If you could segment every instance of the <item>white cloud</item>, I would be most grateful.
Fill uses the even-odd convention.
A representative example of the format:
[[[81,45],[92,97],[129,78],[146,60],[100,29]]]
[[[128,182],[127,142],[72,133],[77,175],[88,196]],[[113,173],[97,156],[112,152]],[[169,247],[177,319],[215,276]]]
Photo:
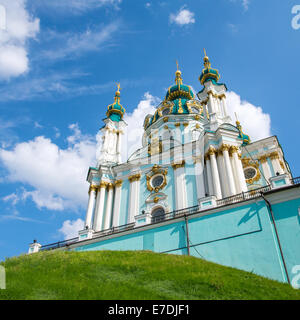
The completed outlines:
[[[0,29],[0,78],[7,80],[13,77],[16,77],[28,71],[29,67],[28,51],[27,47],[29,38],[35,38],[39,30],[39,19],[31,17],[26,8],[26,0],[0,0],[0,5],[5,8],[6,23],[4,27]]]
[[[170,16],[169,18],[171,23],[176,23],[176,24],[181,26],[190,24],[195,23],[194,13],[190,11],[184,7],[182,7],[177,14],[170,14]]]
[[[245,10],[247,11],[249,7],[250,0],[242,0],[242,4]]]
[[[263,112],[262,108],[254,105],[246,101],[241,100],[240,96],[234,92],[227,92],[227,105],[228,111],[233,121],[235,121],[235,111],[237,114],[238,120],[240,121],[244,132],[249,135],[252,141],[262,139],[271,136],[271,122],[270,115]]]
[[[86,176],[89,166],[95,163],[97,144],[97,140],[93,137],[82,134],[77,125],[70,125],[73,134],[67,138],[68,143],[68,147],[63,149],[56,145],[49,139],[42,136],[37,137],[31,141],[19,143],[11,150],[0,149],[0,160],[7,171],[6,181],[17,182],[23,183],[29,185],[34,190],[28,190],[24,189],[22,194],[18,200],[24,200],[30,198],[34,201],[38,208],[46,208],[52,210],[58,210],[71,209],[75,210],[79,207],[85,207],[87,199],[87,189]]]
[[[76,219],[78,220],[65,220],[62,226],[59,230],[64,236],[65,239],[70,239],[74,238],[78,236],[78,231],[82,230],[84,226],[84,221],[80,219]]]
[[[241,4],[246,12],[249,8],[250,0],[230,0],[230,2],[237,2],[241,3]]]
[[[43,60],[46,59],[52,60],[67,59],[73,59],[81,54],[93,51],[99,51],[111,45],[112,45],[111,40],[113,35],[120,29],[121,23],[118,21],[114,21],[114,22],[103,27],[99,27],[94,29],[87,29],[86,31],[79,33],[58,33],[54,31],[49,31],[49,40],[51,45],[51,49],[42,51],[38,58]],[[53,40],[55,41],[53,44]]]
[[[159,98],[152,96],[148,91],[139,103],[136,109],[131,113],[126,113],[124,117],[124,121],[128,124],[125,134],[124,140],[127,142],[124,146],[122,152],[122,157],[125,162],[131,154],[142,146],[142,138],[144,131],[143,125],[146,114],[154,114],[156,107],[160,100]]]

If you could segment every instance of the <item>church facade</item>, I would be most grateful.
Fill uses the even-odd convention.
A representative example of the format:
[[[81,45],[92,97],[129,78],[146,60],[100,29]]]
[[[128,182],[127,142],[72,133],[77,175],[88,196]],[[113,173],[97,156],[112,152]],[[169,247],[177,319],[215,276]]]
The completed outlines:
[[[276,136],[252,142],[238,120],[234,123],[227,112],[226,85],[219,82],[220,76],[218,70],[211,67],[210,61],[205,53],[204,66],[199,78],[202,89],[195,95],[190,86],[183,84],[182,74],[177,65],[174,84],[170,86],[154,114],[146,115],[143,125],[142,147],[134,152],[125,163],[121,161],[121,154],[124,143],[124,131],[127,125],[123,119],[125,109],[122,105],[119,86],[112,104],[108,106],[103,128],[103,144],[97,167],[89,167],[87,179],[90,185],[84,230],[79,231],[78,239],[63,244],[63,248],[74,250],[152,250],[158,252],[193,255],[212,261],[250,271],[281,281],[291,283],[293,266],[300,264],[299,244],[300,198],[298,180],[293,178],[281,147]],[[36,243],[31,246],[31,251],[37,251]]]

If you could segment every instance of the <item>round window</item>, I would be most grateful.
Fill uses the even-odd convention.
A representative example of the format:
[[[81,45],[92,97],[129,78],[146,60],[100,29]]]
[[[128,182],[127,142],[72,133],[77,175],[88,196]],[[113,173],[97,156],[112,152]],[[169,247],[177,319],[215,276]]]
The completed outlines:
[[[251,167],[247,168],[244,171],[245,178],[248,180],[248,179],[252,179],[256,176],[257,172],[255,168]]]
[[[157,175],[153,177],[151,181],[152,186],[153,188],[157,188],[161,186],[162,185],[164,181],[164,177],[161,175]]]
[[[170,111],[169,108],[166,108],[162,110],[162,114],[163,116],[168,115]]]

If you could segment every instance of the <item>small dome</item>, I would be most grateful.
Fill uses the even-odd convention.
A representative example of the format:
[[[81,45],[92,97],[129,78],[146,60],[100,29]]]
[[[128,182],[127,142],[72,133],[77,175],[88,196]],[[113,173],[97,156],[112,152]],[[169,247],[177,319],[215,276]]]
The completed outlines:
[[[178,69],[175,73],[175,82],[176,84],[172,86],[170,86],[166,94],[165,100],[168,101],[172,101],[179,98],[186,99],[190,100],[194,98],[194,95],[190,87],[191,86],[185,85],[182,82],[181,71],[179,70]]]
[[[107,117],[108,117],[113,121],[118,121],[122,120],[123,114],[124,114],[126,110],[125,109],[120,103],[120,86],[118,83],[118,89],[115,94],[115,99],[114,103],[108,106],[107,109],[108,109],[106,113]]]
[[[204,68],[199,78],[200,83],[203,85],[204,85],[204,83],[208,81],[212,81],[213,83],[217,83],[220,78],[220,75],[217,69],[215,69],[211,68],[211,64],[207,55],[206,54],[205,50],[204,49],[205,54],[204,61]]]

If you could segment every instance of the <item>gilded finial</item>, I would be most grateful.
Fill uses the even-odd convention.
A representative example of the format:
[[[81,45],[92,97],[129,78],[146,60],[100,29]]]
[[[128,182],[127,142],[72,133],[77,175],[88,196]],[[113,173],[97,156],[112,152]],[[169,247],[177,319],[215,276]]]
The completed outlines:
[[[175,73],[176,78],[175,79],[176,84],[180,84],[178,85],[182,84],[181,71],[179,69],[179,65],[177,59],[176,61],[177,71]]]
[[[205,68],[210,68],[211,64],[210,65],[209,57],[207,56],[205,48],[204,49],[204,64]]]

